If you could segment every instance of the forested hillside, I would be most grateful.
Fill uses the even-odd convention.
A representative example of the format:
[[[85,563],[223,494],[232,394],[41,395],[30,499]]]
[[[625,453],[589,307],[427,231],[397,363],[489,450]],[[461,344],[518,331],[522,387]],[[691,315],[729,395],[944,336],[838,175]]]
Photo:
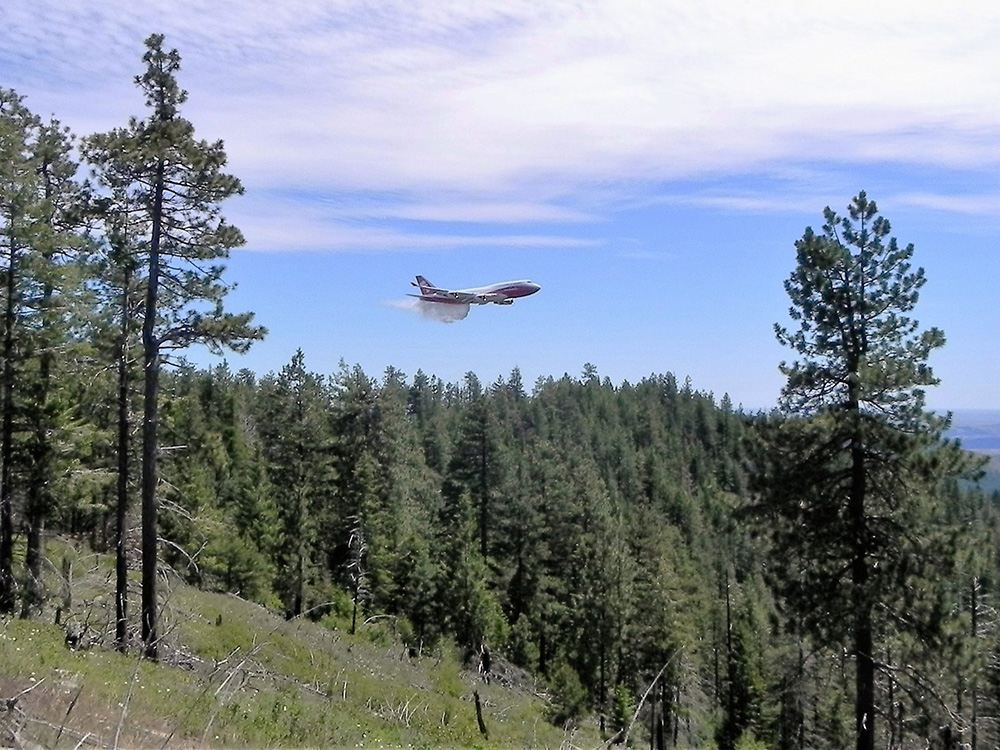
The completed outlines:
[[[862,191],[842,218],[827,208],[822,232],[805,231],[787,288],[798,330],[777,329],[778,339],[802,359],[779,365],[789,380],[774,414],[746,414],[668,373],[613,384],[588,363],[579,374],[524,383],[518,370],[489,384],[470,372],[457,384],[427,373],[369,373],[345,363],[334,373],[312,372],[301,350],[277,373],[185,368],[182,351],[194,343],[241,352],[266,333],[246,314],[225,311],[224,258],[243,238],[221,215],[220,202],[243,189],[224,169],[223,144],[198,141],[178,110],[187,98],[174,79],[180,58],[156,34],[147,40],[146,73],[136,78],[150,111],[146,119],[75,142],[57,122],[42,123],[12,91],[0,90],[0,301],[3,311],[0,375],[0,607],[5,629],[15,618],[75,620],[74,599],[53,587],[47,545],[56,536],[116,558],[104,585],[114,613],[93,644],[158,662],[169,645],[160,614],[178,580],[259,603],[291,620],[335,618],[352,632],[384,618],[414,657],[455,647],[483,670],[500,658],[537,676],[552,698],[551,722],[567,727],[590,716],[608,742],[648,742],[656,747],[899,748],[994,746],[1000,741],[1000,666],[994,597],[999,586],[997,498],[975,488],[979,462],[943,436],[947,421],[925,411],[922,391],[936,382],[925,360],[945,337],[908,319],[925,278]],[[77,153],[92,171],[83,181]]]
[[[659,674],[632,736],[648,736],[654,698],[656,727],[668,747],[733,746],[744,733],[775,747],[837,747],[851,742],[849,652],[805,636],[770,592],[768,549],[741,518],[752,473],[759,421],[665,374],[614,386],[588,365],[580,377],[542,378],[528,391],[517,372],[486,386],[471,373],[454,385],[419,372],[410,379],[392,368],[377,379],[346,365],[329,377],[308,371],[301,353],[279,372],[262,378],[225,368],[172,374],[165,380],[161,555],[171,572],[208,590],[232,592],[291,616],[394,617],[407,644],[419,653],[454,640],[472,661],[482,647],[538,674],[559,698],[559,723],[597,713],[609,737],[629,724],[638,701]],[[936,522],[952,557],[949,578],[919,581],[914,615],[930,615],[921,636],[886,640],[878,690],[900,747],[917,746],[943,725],[970,732],[974,705],[981,742],[992,742],[998,687],[994,680],[995,501],[951,487],[941,494]],[[65,494],[48,518],[48,529],[114,549],[114,472],[102,467],[96,436],[88,453],[74,457],[75,492]]]

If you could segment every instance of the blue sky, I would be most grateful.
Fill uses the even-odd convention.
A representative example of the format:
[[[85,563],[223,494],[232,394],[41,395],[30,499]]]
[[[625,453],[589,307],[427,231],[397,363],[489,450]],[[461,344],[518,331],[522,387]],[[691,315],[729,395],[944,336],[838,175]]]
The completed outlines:
[[[588,361],[616,383],[666,371],[751,409],[773,405],[783,382],[776,365],[792,355],[774,341],[773,323],[786,321],[788,300],[781,285],[794,266],[794,243],[807,225],[820,226],[824,205],[842,210],[861,188],[877,201],[900,243],[913,243],[928,279],[915,315],[922,325],[944,328],[949,343],[930,360],[943,383],[928,394],[933,408],[1000,408],[1000,306],[997,291],[1000,271],[1000,7],[985,3],[861,2],[618,0],[366,0],[199,0],[137,4],[120,0],[5,0],[0,29],[0,85],[15,89],[37,114],[54,115],[79,136],[116,127],[146,112],[132,77],[142,70],[143,38],[157,31],[183,56],[179,82],[191,95],[183,111],[202,138],[222,138],[247,195],[225,203],[223,212],[248,238],[229,262],[230,309],[255,311],[271,335],[246,355],[228,357],[231,367],[274,372],[302,347],[310,370],[332,374],[341,359],[376,376],[388,365],[456,380],[469,370],[488,383],[518,366],[529,386],[539,376],[577,375]],[[541,292],[510,307],[475,308],[465,320],[447,324],[426,320],[400,306],[417,272],[449,288],[527,277],[543,285]]]

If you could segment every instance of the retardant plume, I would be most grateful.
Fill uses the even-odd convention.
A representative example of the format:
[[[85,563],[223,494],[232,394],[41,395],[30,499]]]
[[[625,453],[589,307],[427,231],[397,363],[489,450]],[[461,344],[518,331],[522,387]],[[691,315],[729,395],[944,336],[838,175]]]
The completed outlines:
[[[394,300],[386,303],[392,307],[419,315],[426,319],[439,322],[450,323],[466,318],[469,312],[470,305],[466,303],[453,304],[449,303],[426,302],[416,298],[410,298],[399,300]]]

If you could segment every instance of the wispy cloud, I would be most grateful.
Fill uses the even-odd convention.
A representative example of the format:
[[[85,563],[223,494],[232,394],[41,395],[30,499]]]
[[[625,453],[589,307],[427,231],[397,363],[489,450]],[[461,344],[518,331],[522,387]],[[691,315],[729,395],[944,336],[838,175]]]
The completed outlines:
[[[942,165],[962,170],[1000,165],[1000,47],[1000,5],[966,2],[959,8],[924,1],[811,4],[789,0],[689,3],[678,0],[527,1],[493,0],[294,0],[280,3],[213,0],[137,5],[120,0],[7,0],[0,44],[0,69],[39,112],[53,111],[79,133],[114,127],[143,108],[130,79],[141,68],[142,38],[161,30],[184,57],[181,84],[192,92],[187,112],[204,137],[225,137],[232,168],[254,190],[298,189],[323,194],[364,191],[397,192],[409,196],[384,218],[416,222],[466,221],[485,224],[524,221],[559,225],[597,219],[590,191],[610,186],[637,194],[650,183],[780,167],[827,159]],[[337,227],[335,244],[360,248],[392,245],[382,230]],[[757,209],[754,196],[701,196],[738,211]],[[260,226],[261,246],[285,246],[295,232]],[[333,210],[307,217],[312,247],[324,222],[339,218]],[[422,241],[437,248],[458,241],[429,232]],[[523,242],[559,247],[573,239],[522,238]],[[960,206],[991,199],[971,196]]]
[[[259,251],[430,252],[470,249],[520,248],[573,250],[598,247],[604,242],[592,236],[579,236],[561,229],[595,222],[594,215],[549,204],[543,198],[537,201],[491,200],[484,197],[446,196],[409,197],[380,193],[315,194],[301,191],[258,190],[232,201],[226,213],[247,237],[247,250]],[[538,232],[525,232],[524,227],[538,227]],[[517,226],[521,231],[512,233],[511,226]]]
[[[928,193],[905,193],[895,197],[898,204],[938,211],[976,216],[995,216],[1000,217],[1000,194],[964,195],[951,195]]]
[[[448,233],[426,229],[405,230],[386,222],[371,222],[338,216],[338,210],[324,210],[322,206],[290,202],[238,201],[228,213],[233,223],[240,227],[247,239],[246,250],[269,252],[303,251],[308,252],[433,252],[463,249],[479,250],[483,249],[510,248],[579,250],[596,247],[601,244],[599,240],[557,234],[525,234],[496,231],[479,234]]]

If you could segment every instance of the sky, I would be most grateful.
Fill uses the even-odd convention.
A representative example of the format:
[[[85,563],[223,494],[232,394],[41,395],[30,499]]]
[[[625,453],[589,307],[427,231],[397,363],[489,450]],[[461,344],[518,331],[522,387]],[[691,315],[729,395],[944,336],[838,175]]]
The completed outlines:
[[[929,360],[942,383],[927,393],[933,409],[1000,408],[1000,43],[1000,4],[979,2],[739,0],[268,0],[6,0],[0,8],[0,85],[15,90],[38,115],[55,117],[79,136],[110,130],[147,113],[133,77],[142,71],[143,39],[158,32],[182,55],[178,83],[190,93],[181,113],[194,123],[197,137],[225,141],[229,172],[241,178],[246,194],[223,203],[222,212],[248,240],[228,260],[229,310],[253,312],[270,334],[244,355],[226,355],[230,368],[276,373],[301,347],[310,371],[333,375],[342,360],[378,378],[387,366],[458,381],[469,371],[488,384],[518,368],[528,388],[540,377],[578,376],[587,362],[616,384],[666,372],[749,410],[774,406],[783,383],[778,364],[795,356],[775,340],[774,323],[788,323],[789,300],[782,286],[796,264],[794,244],[808,225],[819,229],[826,205],[844,213],[853,196],[865,189],[928,278],[913,317],[945,331],[948,343]],[[448,324],[423,318],[405,303],[416,273],[444,288],[530,278],[543,289],[511,306],[474,308],[465,319]],[[207,367],[216,360],[193,352],[194,361]]]

